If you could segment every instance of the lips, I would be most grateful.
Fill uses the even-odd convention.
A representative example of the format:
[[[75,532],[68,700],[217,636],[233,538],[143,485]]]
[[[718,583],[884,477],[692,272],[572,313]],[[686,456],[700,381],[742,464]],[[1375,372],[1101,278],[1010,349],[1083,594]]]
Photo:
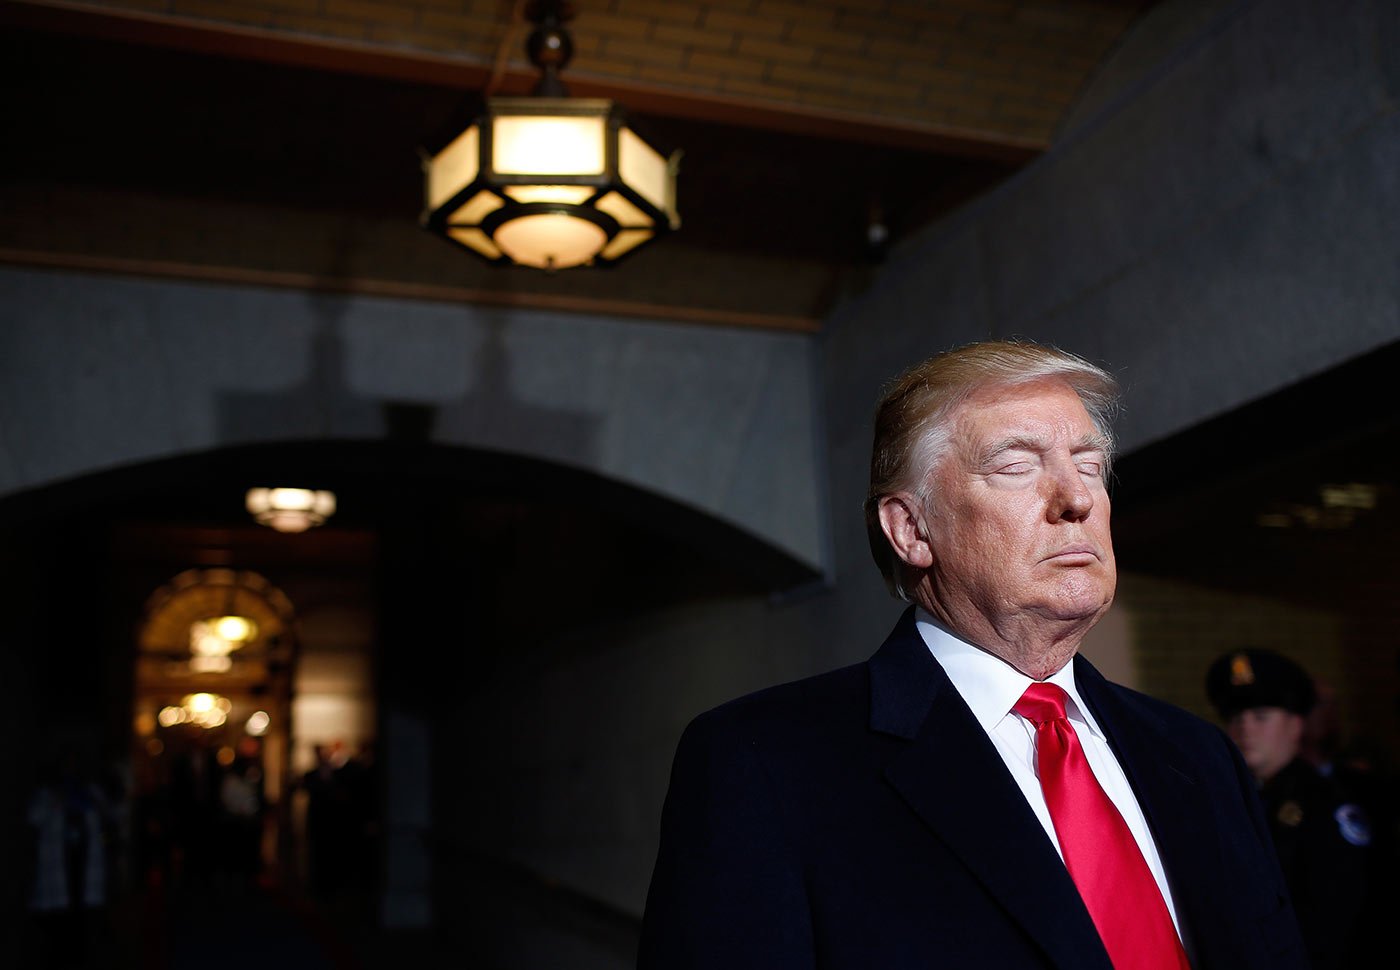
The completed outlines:
[[[1045,561],[1069,565],[1076,564],[1086,564],[1100,560],[1099,552],[1094,545],[1086,543],[1076,543],[1060,548],[1046,557]]]

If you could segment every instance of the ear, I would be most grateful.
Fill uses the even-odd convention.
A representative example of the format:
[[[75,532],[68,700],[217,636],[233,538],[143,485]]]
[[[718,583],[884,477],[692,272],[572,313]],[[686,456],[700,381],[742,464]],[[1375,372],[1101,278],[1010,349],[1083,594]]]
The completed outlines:
[[[927,569],[933,565],[933,551],[922,525],[922,517],[917,513],[918,503],[911,494],[900,493],[883,497],[879,500],[878,511],[883,533],[897,556],[909,566],[920,569]]]

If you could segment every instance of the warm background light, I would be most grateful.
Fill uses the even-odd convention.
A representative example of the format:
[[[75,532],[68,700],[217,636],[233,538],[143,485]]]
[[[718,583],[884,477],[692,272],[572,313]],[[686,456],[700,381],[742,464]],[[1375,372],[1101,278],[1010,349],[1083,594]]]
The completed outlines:
[[[198,657],[218,658],[225,657],[232,652],[241,648],[256,635],[257,627],[250,619],[241,616],[227,615],[198,621],[191,625],[190,642],[191,652]]]
[[[201,692],[184,696],[179,706],[166,706],[158,713],[157,720],[160,725],[168,728],[184,723],[191,723],[207,729],[218,727],[226,722],[228,713],[233,707],[228,698],[215,694]]]
[[[252,621],[245,617],[229,615],[220,617],[213,621],[214,631],[227,642],[241,644],[251,639],[255,632],[255,626]]]

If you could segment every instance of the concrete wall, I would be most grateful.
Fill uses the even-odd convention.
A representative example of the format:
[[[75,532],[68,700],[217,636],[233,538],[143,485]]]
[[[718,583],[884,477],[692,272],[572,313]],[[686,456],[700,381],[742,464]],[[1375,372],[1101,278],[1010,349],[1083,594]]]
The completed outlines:
[[[385,405],[414,405],[432,410],[432,442],[523,454],[586,470],[647,489],[735,524],[818,573],[823,567],[825,539],[818,481],[814,372],[809,341],[800,336],[414,302],[0,269],[0,496],[127,464],[249,443],[335,439],[377,440],[389,433]]]
[[[869,398],[873,374],[967,338],[1020,335],[1053,342],[1108,364],[1125,382],[1128,406],[1120,430],[1127,449],[1148,443],[1400,337],[1400,275],[1395,272],[1400,226],[1400,11],[1386,0],[1269,0],[1234,4],[1111,103],[1094,121],[1079,124],[1056,149],[989,197],[900,251],[875,289],[840,312],[832,326],[832,359],[843,363],[834,394],[837,405]]]

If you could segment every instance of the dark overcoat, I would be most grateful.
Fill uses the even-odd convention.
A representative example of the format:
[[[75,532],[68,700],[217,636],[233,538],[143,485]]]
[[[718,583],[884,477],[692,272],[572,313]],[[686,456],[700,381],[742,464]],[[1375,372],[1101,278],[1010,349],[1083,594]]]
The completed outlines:
[[[1111,970],[1107,955],[1059,856],[995,748],[917,632],[911,608],[876,654],[864,663],[741,698],[695,718],[679,744],[662,819],[660,848],[648,897],[639,954],[639,970],[923,970],[927,968]],[[1196,970],[1287,970],[1306,967],[1306,957],[1255,789],[1234,745],[1217,728],[1176,708],[1107,681],[1084,658],[1076,658],[1076,686],[1112,745],[1149,823],[1171,885],[1188,952]]]

